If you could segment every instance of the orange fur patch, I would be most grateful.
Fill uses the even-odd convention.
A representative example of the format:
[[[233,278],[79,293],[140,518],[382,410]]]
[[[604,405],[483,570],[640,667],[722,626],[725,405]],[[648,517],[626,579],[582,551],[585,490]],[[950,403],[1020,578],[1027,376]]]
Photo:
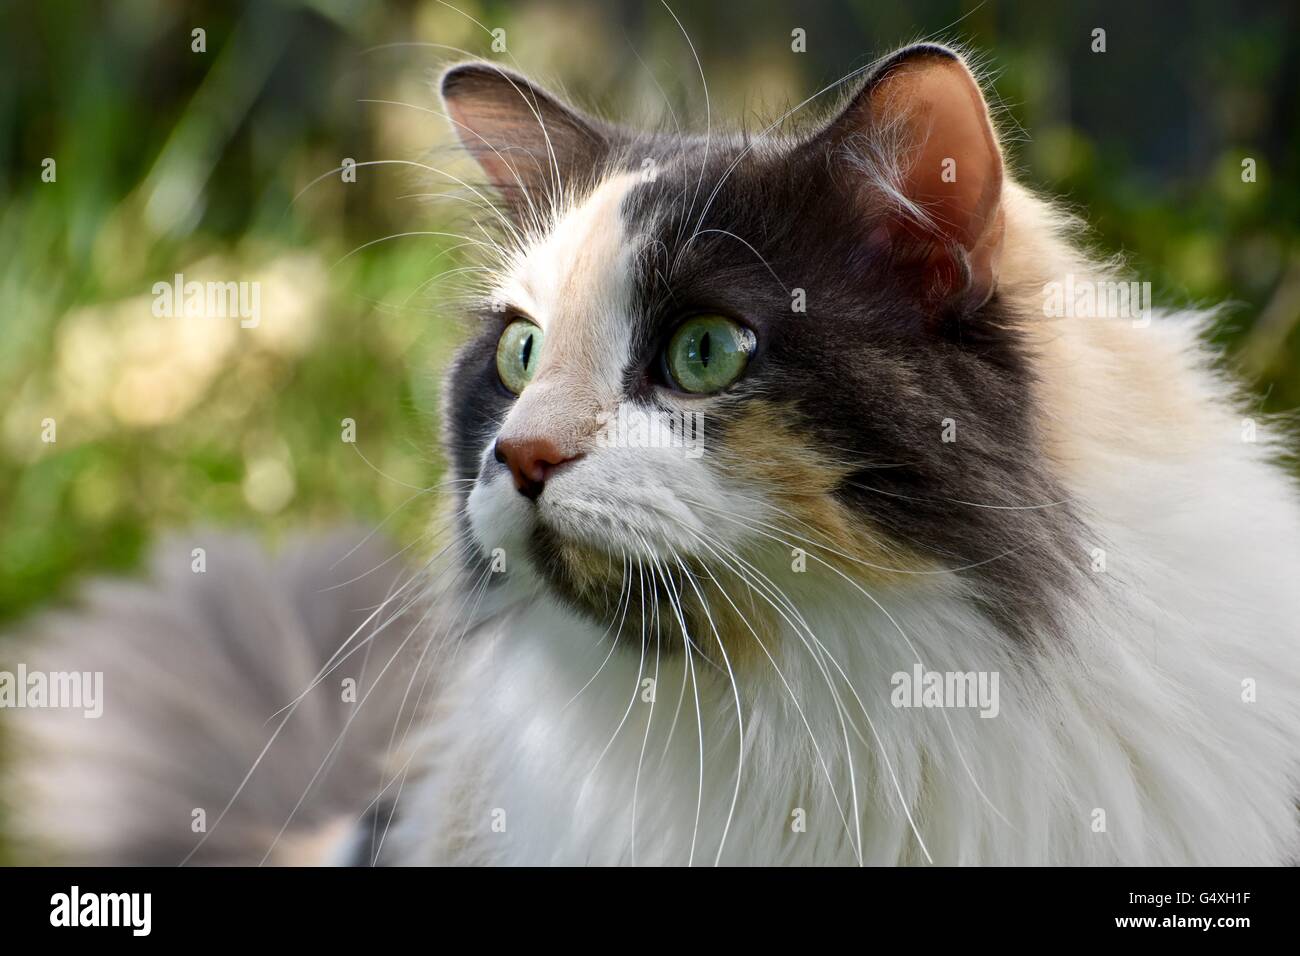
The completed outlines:
[[[850,463],[833,461],[788,425],[780,410],[765,402],[751,402],[738,421],[725,431],[723,452],[736,466],[734,470],[762,488],[764,500],[779,512],[768,528],[757,528],[806,551],[815,566],[814,555],[861,581],[898,583],[900,575],[937,567],[872,527],[838,501],[833,493],[854,468]]]

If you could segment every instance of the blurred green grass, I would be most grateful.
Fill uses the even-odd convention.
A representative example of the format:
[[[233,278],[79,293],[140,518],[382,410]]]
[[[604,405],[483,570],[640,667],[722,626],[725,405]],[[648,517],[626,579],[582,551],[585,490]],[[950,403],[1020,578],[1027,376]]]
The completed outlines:
[[[382,243],[339,262],[351,249],[384,235],[423,228],[395,218],[427,214],[392,199],[411,178],[363,169],[355,185],[332,176],[295,195],[348,156],[362,160],[384,154],[383,133],[360,105],[362,77],[333,84],[333,68],[358,58],[350,24],[329,20],[306,8],[273,10],[212,5],[191,16],[165,5],[127,4],[88,17],[78,5],[31,5],[46,47],[7,59],[20,85],[1,111],[9,150],[0,220],[0,282],[6,347],[0,360],[0,388],[5,396],[0,488],[0,621],[60,593],[64,584],[84,569],[132,569],[155,530],[200,522],[253,526],[273,536],[290,527],[351,517],[377,523],[439,474],[435,430],[438,363],[454,342],[455,325],[430,310],[444,293],[430,266],[452,241],[427,235]],[[262,323],[242,330],[237,318],[175,319],[153,317],[151,287],[177,273],[189,279],[260,282]],[[411,506],[386,526],[400,539],[417,536],[428,513]],[[191,52],[191,23],[207,29],[207,53]],[[344,417],[357,422],[356,445],[339,440]],[[39,180],[43,158],[56,160],[56,182]],[[56,423],[55,443],[40,441],[47,418]]]
[[[132,569],[157,529],[201,522],[253,526],[273,536],[292,526],[347,517],[377,522],[440,473],[435,435],[438,371],[458,333],[443,304],[456,283],[429,278],[464,261],[453,240],[422,235],[377,243],[334,265],[352,249],[396,232],[447,230],[447,205],[399,198],[435,188],[404,167],[363,167],[353,185],[330,175],[294,196],[345,158],[416,160],[444,137],[429,84],[432,67],[456,54],[440,49],[378,45],[432,42],[491,56],[485,25],[506,27],[511,56],[608,112],[642,115],[645,99],[666,94],[682,114],[698,118],[700,98],[688,49],[671,19],[653,4],[497,3],[397,3],[172,4],[136,1],[95,6],[63,2],[9,4],[1,15],[7,80],[0,103],[0,298],[5,347],[0,353],[0,622],[58,595],[81,571]],[[772,111],[897,42],[943,26],[987,56],[1021,173],[1084,212],[1106,251],[1123,250],[1166,302],[1235,302],[1220,334],[1244,356],[1271,409],[1300,405],[1298,198],[1295,130],[1275,123],[1297,100],[1284,85],[1296,43],[1283,12],[1218,25],[1193,18],[1117,21],[1115,11],[1051,18],[1032,5],[916,3],[911,19],[858,2],[835,3],[814,16],[764,1],[744,15],[681,11],[710,77],[714,116]],[[248,331],[151,317],[149,289],[176,274],[263,283],[264,323]],[[1131,48],[1159,41],[1202,73],[1194,104],[1176,101],[1189,87],[1154,82],[1152,61]],[[395,515],[390,529],[400,539],[420,534],[428,507],[423,502]],[[1087,53],[1088,23],[1107,22],[1112,50],[1102,57]],[[790,23],[809,30],[808,55],[787,50]],[[338,440],[345,416],[359,423],[355,449]],[[1239,179],[1243,155],[1258,159],[1258,182]],[[206,29],[207,52],[192,52],[190,30]],[[45,157],[57,162],[57,182],[39,180]],[[57,442],[39,440],[47,417],[57,422]],[[627,69],[633,45],[648,69]]]
[[[87,572],[133,570],[160,529],[205,524],[251,527],[273,539],[292,528],[350,518],[384,526],[402,544],[415,542],[428,528],[429,498],[409,499],[442,473],[436,435],[439,371],[459,333],[445,306],[460,286],[436,274],[469,261],[454,240],[423,235],[364,245],[399,232],[453,230],[445,205],[400,197],[437,188],[402,167],[363,167],[353,185],[328,175],[344,158],[413,160],[445,138],[429,83],[432,69],[457,53],[400,43],[440,43],[492,57],[484,25],[505,26],[515,61],[610,115],[645,116],[662,97],[695,123],[705,114],[694,59],[674,22],[657,3],[526,2],[391,3],[18,2],[0,8],[0,458],[0,625],[68,594]],[[1300,147],[1296,134],[1300,29],[1293,4],[1259,4],[1248,17],[1205,5],[1082,4],[1065,13],[1043,4],[916,2],[905,8],[842,0],[809,10],[763,0],[678,9],[710,80],[713,117],[771,115],[896,44],[938,31],[985,54],[1003,115],[1022,177],[1066,199],[1094,228],[1103,252],[1123,251],[1164,303],[1233,303],[1218,333],[1272,411],[1300,406]],[[245,331],[233,320],[182,321],[152,317],[150,288],[175,275],[263,283],[262,325]],[[1102,57],[1087,50],[1091,28],[1106,25],[1112,49]],[[808,30],[808,54],[790,53],[790,29]],[[1258,160],[1258,182],[1241,183],[1242,157]],[[357,421],[357,446],[339,440],[343,417]],[[207,52],[191,51],[191,29],[206,29]],[[57,161],[57,181],[40,181],[45,158]],[[41,442],[42,422],[55,420],[57,441]]]

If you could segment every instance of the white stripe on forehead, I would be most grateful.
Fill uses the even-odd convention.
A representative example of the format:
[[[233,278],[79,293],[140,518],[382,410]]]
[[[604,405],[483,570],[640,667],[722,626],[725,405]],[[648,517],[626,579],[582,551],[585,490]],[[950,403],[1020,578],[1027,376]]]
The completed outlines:
[[[621,202],[640,177],[628,172],[607,179],[584,200],[559,216],[554,227],[528,247],[512,264],[498,291],[500,300],[524,310],[546,333],[536,377],[562,377],[607,395],[617,393],[630,349],[633,247],[628,238],[621,212]]]

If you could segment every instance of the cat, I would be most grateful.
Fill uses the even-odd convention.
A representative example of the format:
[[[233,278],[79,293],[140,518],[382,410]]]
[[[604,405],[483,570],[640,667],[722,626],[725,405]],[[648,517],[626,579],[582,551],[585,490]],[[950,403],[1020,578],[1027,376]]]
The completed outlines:
[[[1165,865],[1294,863],[1300,844],[1300,497],[1284,466],[1288,437],[1247,407],[1203,340],[1209,315],[1165,312],[1104,315],[1100,305],[1051,309],[1051,288],[1102,290],[1123,277],[1081,251],[1079,223],[1013,180],[981,86],[961,52],[926,42],[901,49],[854,75],[840,104],[810,129],[778,123],[751,134],[637,132],[585,115],[515,72],[481,61],[450,67],[439,85],[450,123],[482,172],[495,257],[473,329],[444,382],[450,546],[413,577],[399,576],[395,556],[347,537],[304,545],[285,572],[240,541],[214,541],[208,574],[187,576],[184,549],[161,561],[164,589],[98,592],[84,610],[37,628],[33,653],[109,669],[101,724],[49,712],[23,714],[19,741],[40,744],[21,766],[23,832],[93,862],[327,862],[349,864]],[[339,703],[338,679],[365,658],[359,699]]]

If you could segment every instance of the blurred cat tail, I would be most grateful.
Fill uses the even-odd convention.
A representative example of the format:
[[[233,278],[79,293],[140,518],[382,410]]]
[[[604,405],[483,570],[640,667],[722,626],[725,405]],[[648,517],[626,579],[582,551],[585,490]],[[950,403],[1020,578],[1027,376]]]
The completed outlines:
[[[357,529],[294,539],[273,558],[249,538],[222,533],[196,533],[173,539],[155,551],[149,581],[99,580],[87,585],[74,609],[43,613],[5,645],[1,668],[14,684],[3,734],[14,764],[4,785],[6,809],[23,862],[116,865],[364,863],[370,858],[359,834],[383,835],[395,785],[380,763],[392,738],[408,726],[422,695],[410,687],[420,653],[427,575],[416,578],[392,549]],[[370,817],[376,826],[355,826]]]

